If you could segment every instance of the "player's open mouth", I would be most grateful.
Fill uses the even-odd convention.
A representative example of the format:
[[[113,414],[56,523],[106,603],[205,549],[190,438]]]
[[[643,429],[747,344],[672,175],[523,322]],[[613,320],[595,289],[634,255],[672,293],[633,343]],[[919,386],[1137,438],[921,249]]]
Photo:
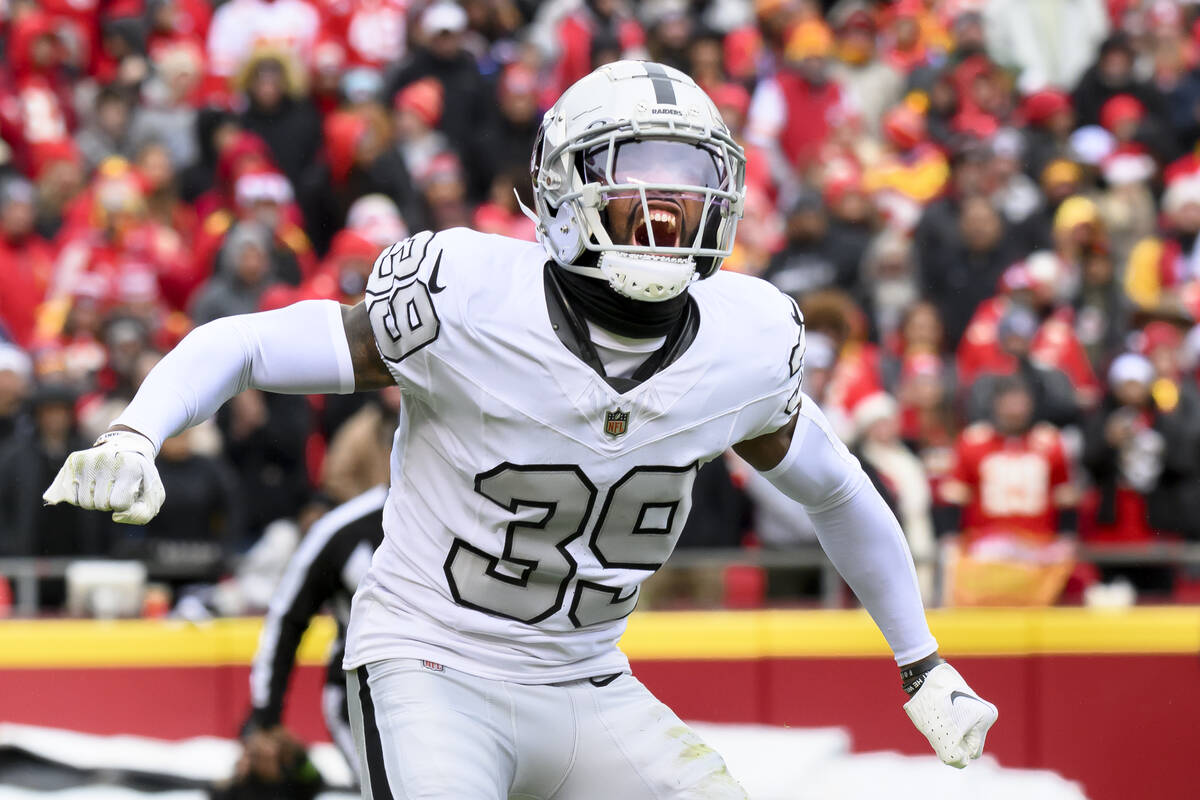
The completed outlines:
[[[644,216],[641,209],[638,209],[633,231],[634,244],[642,246],[651,246],[651,232],[653,236],[653,247],[678,247],[680,219],[680,210],[673,204],[652,201],[649,205],[649,219]]]

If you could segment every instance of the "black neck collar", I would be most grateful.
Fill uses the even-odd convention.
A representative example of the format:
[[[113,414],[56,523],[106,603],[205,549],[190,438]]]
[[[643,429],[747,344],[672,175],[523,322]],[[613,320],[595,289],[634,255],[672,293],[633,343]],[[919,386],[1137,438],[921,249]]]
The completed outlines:
[[[555,273],[563,292],[573,307],[589,321],[612,333],[629,338],[650,339],[668,335],[678,325],[690,300],[686,291],[675,297],[661,302],[638,301],[620,295],[599,279],[588,277],[559,268]]]
[[[591,367],[615,389],[623,394],[676,361],[693,342],[699,327],[699,309],[688,292],[663,303],[642,303],[617,296],[613,291],[596,280],[570,273],[548,262],[543,269],[547,306],[551,322],[558,337],[569,350]],[[607,373],[591,339],[587,326],[587,320],[615,334],[635,338],[650,338],[665,337],[663,345],[646,359],[630,378],[610,377]],[[595,285],[604,292],[626,302],[651,307],[678,303],[679,309],[667,325],[634,326],[632,333],[629,326],[613,325],[611,318],[597,317],[585,299],[593,294],[589,289],[586,294],[570,291],[570,278],[577,288],[581,280]]]

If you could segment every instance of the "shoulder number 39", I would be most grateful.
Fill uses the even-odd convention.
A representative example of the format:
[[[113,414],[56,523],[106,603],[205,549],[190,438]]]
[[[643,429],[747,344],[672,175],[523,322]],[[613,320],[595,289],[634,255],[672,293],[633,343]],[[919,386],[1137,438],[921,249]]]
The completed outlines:
[[[443,567],[455,602],[483,612],[532,624],[548,618],[569,602],[568,617],[577,628],[619,619],[631,613],[637,601],[638,587],[612,587],[575,577],[578,564],[566,548],[585,533],[600,492],[578,467],[558,465],[536,466],[505,464],[475,476],[475,491],[513,515],[506,529],[503,553],[490,554],[456,537]],[[664,563],[677,542],[691,503],[691,491],[698,465],[683,467],[646,466],[632,469],[606,492],[588,540],[590,549],[603,567],[654,571]]]

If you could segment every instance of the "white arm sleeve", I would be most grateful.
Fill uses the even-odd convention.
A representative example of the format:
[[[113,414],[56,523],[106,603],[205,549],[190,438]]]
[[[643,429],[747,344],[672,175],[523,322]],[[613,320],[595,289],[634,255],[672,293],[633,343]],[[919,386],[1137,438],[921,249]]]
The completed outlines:
[[[938,647],[927,625],[913,562],[900,525],[859,464],[833,432],[825,418],[810,397],[803,397],[790,447],[780,464],[762,475],[788,496],[804,505],[814,525],[820,545],[881,630],[899,665],[910,663],[934,652]]]
[[[331,300],[310,300],[272,311],[222,318],[194,329],[150,371],[131,403],[113,423],[124,425],[148,437],[157,452],[165,439],[210,417],[228,400],[247,388],[290,394],[345,393],[354,392],[353,366],[339,303]]]

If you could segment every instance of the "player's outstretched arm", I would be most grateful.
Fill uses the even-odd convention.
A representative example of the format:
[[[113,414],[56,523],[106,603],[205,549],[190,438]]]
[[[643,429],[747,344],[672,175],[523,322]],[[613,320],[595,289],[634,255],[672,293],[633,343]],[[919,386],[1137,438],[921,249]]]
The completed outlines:
[[[334,301],[313,300],[266,312],[222,318],[196,328],[152,369],[128,407],[92,448],[71,453],[43,498],[49,504],[68,502],[84,508],[111,511],[116,522],[144,524],[156,515],[165,497],[153,460],[165,439],[210,417],[228,400],[247,388],[290,394],[341,393],[378,388],[391,381],[375,346],[365,306],[344,307]]]
[[[796,415],[781,430],[738,444],[734,450],[788,496],[806,506],[823,549],[882,631],[900,667],[902,686],[911,698],[905,705],[906,713],[945,763],[960,768],[981,755],[987,732],[998,716],[995,706],[979,697],[951,666],[938,657],[936,642],[928,629],[912,558],[897,519],[811,399],[804,397]]]

